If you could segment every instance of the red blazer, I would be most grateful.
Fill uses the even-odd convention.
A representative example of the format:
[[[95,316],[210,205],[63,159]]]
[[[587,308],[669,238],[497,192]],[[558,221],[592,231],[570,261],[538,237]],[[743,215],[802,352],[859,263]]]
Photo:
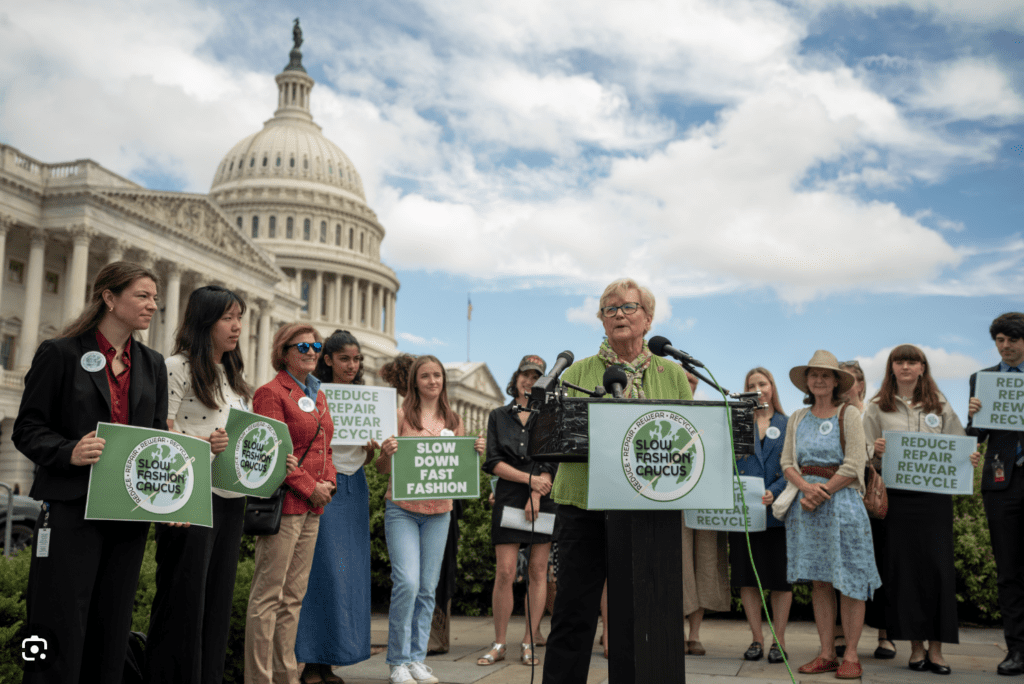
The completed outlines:
[[[330,442],[334,433],[334,427],[324,393],[318,392],[315,411],[307,413],[299,408],[298,403],[305,395],[298,383],[283,369],[274,379],[256,390],[253,400],[253,412],[287,423],[293,444],[293,453],[300,459],[316,433],[318,414],[321,428],[300,467],[286,477],[285,483],[290,489],[284,498],[283,514],[299,514],[310,511],[316,514],[323,514],[323,507],[313,507],[308,500],[318,482],[336,483],[336,471],[333,463]]]

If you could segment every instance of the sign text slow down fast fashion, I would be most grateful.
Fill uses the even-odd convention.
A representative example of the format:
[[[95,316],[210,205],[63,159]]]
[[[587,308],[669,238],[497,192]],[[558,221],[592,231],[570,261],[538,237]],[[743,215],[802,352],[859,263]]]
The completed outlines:
[[[479,458],[474,448],[475,437],[406,438],[398,438],[398,451],[392,456],[393,500],[412,500],[479,497]]]

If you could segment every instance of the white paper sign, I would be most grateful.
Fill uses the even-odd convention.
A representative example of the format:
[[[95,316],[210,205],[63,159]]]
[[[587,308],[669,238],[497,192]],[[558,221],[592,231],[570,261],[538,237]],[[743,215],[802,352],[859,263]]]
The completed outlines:
[[[320,386],[325,394],[335,429],[331,445],[364,445],[371,439],[381,442],[389,437],[397,434],[397,393],[394,388],[369,386],[325,383]]]
[[[969,460],[977,445],[976,437],[958,436],[934,433],[894,432],[886,431],[882,434],[886,441],[885,453],[882,459],[882,476],[887,488],[949,494],[973,494],[974,472]]]
[[[765,531],[767,526],[767,509],[761,502],[765,489],[762,477],[740,476],[740,484],[733,477],[734,508],[730,509],[704,509],[688,510],[684,512],[686,526],[692,529],[699,529],[732,532],[744,532],[745,529],[751,532]],[[744,521],[743,500],[745,499],[749,521],[745,528]],[[741,483],[743,488],[741,493]]]
[[[973,417],[971,423],[973,427],[978,428],[1019,431],[1024,429],[1024,373],[979,372],[976,377],[975,396],[981,401],[982,407]]]

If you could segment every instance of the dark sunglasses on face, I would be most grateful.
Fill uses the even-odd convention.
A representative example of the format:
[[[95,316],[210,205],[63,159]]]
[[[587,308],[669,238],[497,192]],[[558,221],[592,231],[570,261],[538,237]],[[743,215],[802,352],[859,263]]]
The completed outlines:
[[[301,355],[309,352],[310,348],[312,348],[314,352],[319,353],[323,346],[321,342],[308,343],[306,342],[294,343],[296,344],[285,345],[284,351],[291,347],[295,347]]]

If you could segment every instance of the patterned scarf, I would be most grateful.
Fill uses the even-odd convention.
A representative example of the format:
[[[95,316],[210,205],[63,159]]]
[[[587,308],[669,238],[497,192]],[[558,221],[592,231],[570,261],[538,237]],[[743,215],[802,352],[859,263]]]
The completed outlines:
[[[642,381],[645,370],[650,366],[652,356],[648,348],[647,340],[643,340],[641,353],[630,363],[621,362],[617,354],[610,346],[607,339],[603,339],[599,350],[598,355],[607,368],[613,365],[620,365],[627,376],[628,383],[623,393],[625,397],[642,399],[646,398],[642,387]]]

